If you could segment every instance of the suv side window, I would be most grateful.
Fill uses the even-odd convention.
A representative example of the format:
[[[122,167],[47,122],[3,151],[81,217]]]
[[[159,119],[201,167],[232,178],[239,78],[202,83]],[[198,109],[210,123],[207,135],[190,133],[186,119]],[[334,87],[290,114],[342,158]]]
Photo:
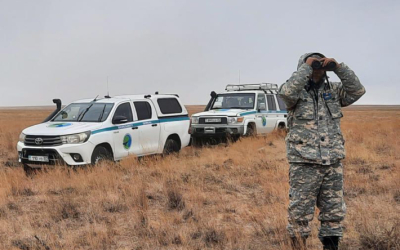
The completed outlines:
[[[145,101],[135,101],[134,104],[137,113],[138,119],[138,120],[142,120],[151,119],[152,117],[152,111],[151,107],[149,103]]]
[[[282,97],[281,99],[278,95],[277,98],[280,110],[287,110],[287,109],[286,105],[282,99]]]
[[[177,99],[175,98],[162,98],[157,100],[158,104],[160,109],[163,114],[167,114],[182,113],[182,108]]]
[[[269,110],[277,110],[275,100],[273,95],[267,95],[268,109]]]
[[[257,99],[257,110],[266,110],[266,103],[265,94],[258,94]],[[264,104],[264,108],[263,109],[259,108],[262,106],[259,104]]]
[[[115,112],[113,119],[117,116],[125,116],[127,118],[128,122],[132,122],[133,120],[132,110],[131,107],[130,103],[124,103],[120,105],[119,105]]]

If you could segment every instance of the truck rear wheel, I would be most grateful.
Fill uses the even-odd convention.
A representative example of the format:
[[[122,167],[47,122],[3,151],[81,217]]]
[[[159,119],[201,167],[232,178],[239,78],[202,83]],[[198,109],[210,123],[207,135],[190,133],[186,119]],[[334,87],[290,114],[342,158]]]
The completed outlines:
[[[163,154],[168,155],[172,153],[176,153],[180,151],[180,148],[178,142],[173,139],[167,139],[167,140],[164,147]]]
[[[94,150],[91,159],[91,164],[94,165],[98,164],[99,162],[108,161],[106,160],[111,161],[112,159],[112,155],[107,148],[106,148],[102,146],[97,146]]]

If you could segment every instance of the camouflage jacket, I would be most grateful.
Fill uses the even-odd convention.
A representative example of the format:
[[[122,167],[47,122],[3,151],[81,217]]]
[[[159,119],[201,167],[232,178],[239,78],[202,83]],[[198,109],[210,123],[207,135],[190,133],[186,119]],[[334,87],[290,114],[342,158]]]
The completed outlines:
[[[288,112],[288,127],[289,131],[286,138],[287,155],[289,162],[308,163],[327,165],[334,164],[345,157],[344,140],[340,126],[340,121],[343,116],[341,108],[350,105],[356,101],[365,93],[365,89],[353,71],[345,64],[341,63],[339,68],[334,71],[342,82],[329,83],[325,81],[317,92],[318,98],[315,98],[313,91],[309,87],[309,81],[313,71],[312,67],[306,64],[304,60],[309,54],[305,54],[300,58],[298,70],[292,74],[291,78],[279,88],[279,96],[283,99],[287,106]]]

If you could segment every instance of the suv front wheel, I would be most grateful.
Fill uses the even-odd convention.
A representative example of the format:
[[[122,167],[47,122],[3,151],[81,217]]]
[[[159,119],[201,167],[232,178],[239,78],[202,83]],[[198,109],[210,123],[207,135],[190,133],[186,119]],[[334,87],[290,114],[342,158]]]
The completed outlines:
[[[253,124],[248,124],[247,129],[245,136],[250,137],[252,137],[256,135],[257,134],[257,130],[255,125]]]

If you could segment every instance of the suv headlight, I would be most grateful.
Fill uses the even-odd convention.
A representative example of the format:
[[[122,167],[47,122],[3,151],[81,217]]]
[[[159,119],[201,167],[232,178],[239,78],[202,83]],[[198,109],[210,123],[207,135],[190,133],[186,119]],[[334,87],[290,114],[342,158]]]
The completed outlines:
[[[228,117],[228,119],[227,119],[229,124],[238,124],[243,122],[244,118],[245,117]]]
[[[25,141],[26,135],[22,133],[19,135],[19,142],[23,142],[22,143]]]
[[[199,117],[193,117],[191,118],[192,120],[191,119],[192,124],[198,124],[199,122]]]
[[[91,134],[91,132],[89,131],[86,132],[62,136],[60,136],[63,144],[75,144],[82,143],[86,142],[89,138]]]

